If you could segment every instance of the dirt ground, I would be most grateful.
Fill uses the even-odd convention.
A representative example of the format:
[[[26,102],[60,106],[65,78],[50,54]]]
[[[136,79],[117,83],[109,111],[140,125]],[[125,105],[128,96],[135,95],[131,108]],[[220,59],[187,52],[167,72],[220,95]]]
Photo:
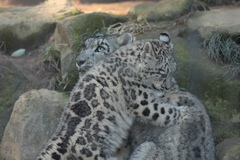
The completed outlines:
[[[54,89],[54,85],[55,79],[59,72],[54,68],[52,64],[47,61],[44,61],[43,58],[42,53],[42,49],[37,48],[29,51],[26,51],[26,54],[20,57],[16,58],[11,57],[6,55],[2,55],[4,56],[0,57],[12,63],[15,67],[18,72],[22,73],[24,77],[28,80],[30,86],[31,86],[35,89],[46,88],[50,89]],[[0,78],[5,78],[3,74]]]
[[[109,3],[103,3],[105,4],[97,3],[85,4],[79,3],[79,1],[74,0],[70,0],[73,5],[79,10],[85,13],[99,12],[103,12],[108,13],[119,15],[126,15],[132,6],[143,3],[157,3],[153,1],[133,1],[127,2]],[[15,6],[5,5],[4,5],[0,3],[0,8],[6,8],[13,7]]]

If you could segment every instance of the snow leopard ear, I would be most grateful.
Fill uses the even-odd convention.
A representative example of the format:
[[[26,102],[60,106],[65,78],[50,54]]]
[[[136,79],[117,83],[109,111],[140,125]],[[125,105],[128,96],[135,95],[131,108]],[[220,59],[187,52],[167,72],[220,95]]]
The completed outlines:
[[[118,44],[121,46],[126,45],[133,42],[133,37],[131,33],[125,33],[121,34],[118,38]]]
[[[141,54],[141,57],[144,62],[146,62],[154,57],[156,55],[154,53],[152,44],[149,42],[147,42],[144,44],[143,51]]]
[[[95,38],[88,38],[84,43],[84,47],[88,47],[94,39]]]
[[[159,40],[167,44],[168,44],[172,49],[173,45],[171,41],[171,38],[168,32],[162,32],[161,34],[160,32]]]

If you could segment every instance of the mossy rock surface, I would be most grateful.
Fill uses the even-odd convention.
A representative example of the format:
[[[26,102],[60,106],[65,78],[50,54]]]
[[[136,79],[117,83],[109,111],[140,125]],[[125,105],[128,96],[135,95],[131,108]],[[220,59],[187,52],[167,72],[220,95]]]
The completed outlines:
[[[141,4],[132,7],[128,14],[134,17],[138,19],[137,20],[147,19],[149,21],[171,20],[180,16],[187,12],[189,9],[189,8],[193,2],[193,0],[163,0],[157,3]]]

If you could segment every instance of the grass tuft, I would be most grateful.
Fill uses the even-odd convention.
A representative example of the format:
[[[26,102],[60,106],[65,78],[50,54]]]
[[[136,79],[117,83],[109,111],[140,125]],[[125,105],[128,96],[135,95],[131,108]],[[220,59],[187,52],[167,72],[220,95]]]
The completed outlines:
[[[227,34],[221,33],[215,33],[210,37],[206,38],[203,43],[203,48],[205,49],[208,56],[217,63],[220,64],[224,64],[228,68],[230,75],[231,78],[240,76],[240,45],[236,43],[240,38],[240,35],[234,37]]]

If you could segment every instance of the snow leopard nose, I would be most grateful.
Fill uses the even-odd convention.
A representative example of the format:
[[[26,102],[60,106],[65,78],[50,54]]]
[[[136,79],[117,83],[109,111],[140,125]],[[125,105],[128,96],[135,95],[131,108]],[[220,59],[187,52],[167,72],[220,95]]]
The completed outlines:
[[[77,67],[78,65],[79,67],[83,65],[86,61],[84,60],[76,60]]]

